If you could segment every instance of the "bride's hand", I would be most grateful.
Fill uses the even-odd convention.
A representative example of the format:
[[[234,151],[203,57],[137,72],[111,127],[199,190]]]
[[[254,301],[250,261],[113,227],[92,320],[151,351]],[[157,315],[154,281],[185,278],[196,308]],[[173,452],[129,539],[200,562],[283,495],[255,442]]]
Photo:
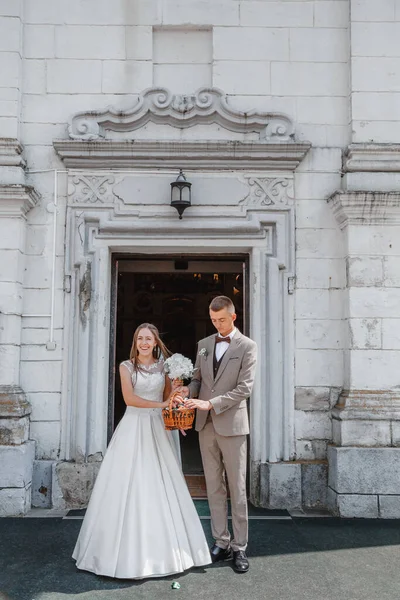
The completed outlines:
[[[160,402],[160,407],[164,409],[164,408],[168,408],[168,407],[170,403],[170,398],[167,399],[161,403]]]

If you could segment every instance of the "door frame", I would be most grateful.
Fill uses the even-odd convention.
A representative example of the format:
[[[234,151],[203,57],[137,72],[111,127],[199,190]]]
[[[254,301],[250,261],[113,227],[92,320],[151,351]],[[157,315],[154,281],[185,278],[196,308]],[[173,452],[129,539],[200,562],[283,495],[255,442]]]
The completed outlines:
[[[241,262],[243,270],[243,334],[249,335],[249,328],[250,318],[248,302],[249,293],[248,286],[248,279],[249,257],[248,253],[238,255],[234,254],[225,255],[221,253],[209,256],[200,256],[196,254],[173,254],[163,255],[155,254],[150,256],[142,254],[111,253],[111,280],[110,303],[110,327],[109,350],[109,380],[108,387],[109,393],[108,408],[107,431],[107,444],[111,438],[114,428],[115,379],[117,375],[116,354],[116,333],[118,298],[118,274],[123,271],[118,269],[118,261],[138,261],[164,263],[168,261],[182,260],[214,263],[215,264],[222,263]],[[163,270],[162,272],[172,273],[181,271],[177,270]],[[217,267],[209,272],[218,271]],[[161,271],[153,271],[156,274]],[[191,272],[191,270],[187,270],[184,272]],[[221,272],[227,272],[222,269]]]

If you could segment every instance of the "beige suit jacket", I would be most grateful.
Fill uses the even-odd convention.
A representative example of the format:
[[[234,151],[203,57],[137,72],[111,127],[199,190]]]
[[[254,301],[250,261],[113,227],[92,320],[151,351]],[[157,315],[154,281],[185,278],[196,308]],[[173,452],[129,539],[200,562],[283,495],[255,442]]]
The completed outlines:
[[[222,358],[217,375],[215,379],[213,373],[213,358],[216,335],[209,336],[198,343],[198,348],[194,376],[189,386],[191,397],[210,401],[213,407],[210,411],[215,431],[220,435],[227,436],[249,434],[249,424],[247,408],[247,402],[253,386],[255,374],[257,357],[257,344],[237,330],[228,348]],[[209,412],[197,410],[196,423],[196,430],[200,431],[205,425]]]

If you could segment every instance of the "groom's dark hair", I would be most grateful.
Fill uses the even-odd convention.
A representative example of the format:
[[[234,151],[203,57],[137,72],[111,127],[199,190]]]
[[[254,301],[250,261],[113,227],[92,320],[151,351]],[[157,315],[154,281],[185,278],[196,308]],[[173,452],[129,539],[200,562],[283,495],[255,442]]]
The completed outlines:
[[[225,308],[232,314],[235,313],[235,307],[232,301],[229,297],[225,296],[216,296],[211,302],[209,308],[211,310],[214,312],[217,312]]]

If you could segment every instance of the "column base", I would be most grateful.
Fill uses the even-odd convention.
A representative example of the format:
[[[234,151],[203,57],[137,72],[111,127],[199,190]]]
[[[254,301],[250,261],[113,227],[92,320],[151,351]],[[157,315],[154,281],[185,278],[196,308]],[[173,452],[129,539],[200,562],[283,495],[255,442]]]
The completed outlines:
[[[336,515],[346,518],[400,518],[400,448],[387,447],[383,448],[342,447],[329,446],[328,451],[329,472],[328,491],[328,508]]]

